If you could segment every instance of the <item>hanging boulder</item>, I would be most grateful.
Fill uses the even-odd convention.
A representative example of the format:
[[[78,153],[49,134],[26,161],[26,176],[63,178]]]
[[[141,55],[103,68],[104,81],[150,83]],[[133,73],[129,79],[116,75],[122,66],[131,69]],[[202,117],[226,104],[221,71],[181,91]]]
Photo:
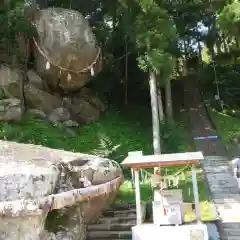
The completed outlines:
[[[36,28],[38,37],[34,40],[35,66],[38,73],[56,92],[60,90],[66,92],[79,89],[87,84],[91,79],[91,75],[98,73],[101,69],[101,49],[97,46],[95,37],[93,34],[88,22],[82,14],[76,11],[68,9],[56,8],[41,9],[35,14],[34,21]]]

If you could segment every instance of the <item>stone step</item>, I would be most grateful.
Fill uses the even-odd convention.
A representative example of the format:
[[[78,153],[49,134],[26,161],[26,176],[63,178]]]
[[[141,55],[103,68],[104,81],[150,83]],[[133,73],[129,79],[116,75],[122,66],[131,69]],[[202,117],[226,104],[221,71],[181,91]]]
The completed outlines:
[[[240,237],[240,229],[227,228],[223,228],[223,231],[226,236],[230,236],[233,237],[234,236],[235,237],[236,236]]]
[[[114,238],[108,238],[108,240],[132,240],[132,238],[125,238],[127,239],[120,238],[116,238],[118,239]],[[87,237],[86,240],[95,240],[95,238]]]
[[[238,181],[234,178],[232,173],[230,172],[222,172],[220,173],[215,173],[211,174],[211,173],[206,175],[207,180],[211,183],[212,182],[217,181],[226,182],[224,181],[231,182],[236,182]]]
[[[131,239],[132,237],[132,232],[130,231],[120,231],[122,232],[114,231],[94,231],[92,232],[88,232],[87,235],[87,239],[93,239],[91,240],[102,239],[117,239],[115,240],[124,239]]]
[[[116,210],[123,210],[136,209],[136,205],[134,204],[112,204],[107,210],[113,211]]]
[[[88,225],[87,228],[88,231],[108,231],[106,230],[113,231],[131,231],[131,227],[132,227],[136,224],[122,223],[118,223],[112,224],[112,223],[110,224],[106,223],[104,224],[96,224]]]
[[[240,202],[239,199],[240,201],[240,197],[239,193],[235,194],[226,194],[218,193],[220,194],[214,193],[212,193],[211,198],[214,200],[225,200],[226,202],[229,201],[235,200]]]
[[[226,187],[224,188],[216,186],[211,186],[209,183],[209,189],[212,195],[213,194],[227,194],[225,195],[232,194],[238,194],[239,192],[239,188],[233,187]]]
[[[225,195],[224,196],[221,192],[221,194],[216,194],[212,195],[212,202],[215,204],[240,204],[240,196],[239,194]]]
[[[217,173],[232,172],[232,167],[230,166],[218,166],[218,167],[210,165],[209,166],[205,165],[203,168],[204,172],[210,174],[210,173],[214,174]]]
[[[204,154],[204,161],[203,159],[204,162],[209,161],[219,161],[223,160],[228,161],[228,158],[227,158],[223,156],[216,156],[218,155],[212,156],[205,156]]]
[[[201,165],[203,168],[206,167],[219,167],[223,166],[222,167],[226,166],[230,166],[229,161],[227,160],[211,160],[203,159],[205,160],[201,161]]]
[[[125,216],[136,216],[136,209],[130,209],[128,210],[119,210],[115,211],[109,210],[103,212],[102,216],[107,217],[111,217],[122,216],[120,217]]]
[[[136,216],[134,215],[130,216],[126,216],[118,217],[102,217],[98,219],[98,223],[123,223],[136,224]]]
[[[240,222],[222,222],[221,225],[223,229],[240,229]]]
[[[227,236],[223,239],[226,240],[240,240],[240,236]]]

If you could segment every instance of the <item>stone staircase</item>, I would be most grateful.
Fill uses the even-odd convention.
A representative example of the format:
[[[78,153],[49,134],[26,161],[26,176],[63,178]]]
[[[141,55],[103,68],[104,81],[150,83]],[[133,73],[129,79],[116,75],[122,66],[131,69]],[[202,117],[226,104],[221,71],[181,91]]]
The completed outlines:
[[[110,208],[103,212],[102,216],[99,218],[98,222],[87,226],[87,240],[96,240],[100,239],[111,240],[124,240],[122,239],[130,240],[132,239],[132,235],[131,228],[132,226],[136,225],[136,208],[134,204],[127,204],[123,205],[112,205]]]
[[[232,169],[229,162],[228,155],[223,144],[219,138],[210,140],[197,140],[193,137],[200,136],[214,136],[218,135],[210,118],[203,102],[202,97],[195,82],[193,80],[189,81],[185,81],[185,91],[184,95],[185,101],[185,106],[188,110],[189,122],[191,126],[193,139],[197,151],[202,151],[204,155],[204,159],[201,164],[205,178],[209,191],[210,197],[215,207],[219,219],[218,226],[221,240],[240,240],[240,195],[237,180],[234,178]]]

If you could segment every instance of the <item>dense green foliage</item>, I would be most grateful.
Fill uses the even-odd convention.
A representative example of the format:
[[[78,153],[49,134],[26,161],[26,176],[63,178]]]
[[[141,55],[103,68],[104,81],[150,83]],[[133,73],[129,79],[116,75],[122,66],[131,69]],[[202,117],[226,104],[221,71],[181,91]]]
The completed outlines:
[[[98,1],[94,0],[86,2],[74,0],[49,1],[45,0],[37,0],[36,5],[28,3],[24,5],[24,0],[11,0],[9,5],[2,6],[0,13],[0,29],[2,49],[16,52],[11,46],[6,46],[5,39],[13,38],[20,33],[34,34],[29,24],[32,14],[37,7],[44,8],[54,6],[75,9],[87,16],[100,43],[104,50],[104,54],[108,60],[104,71],[93,84],[112,101],[123,101],[127,91],[127,97],[136,102],[148,102],[148,85],[146,81],[149,76],[141,71],[153,70],[160,75],[160,83],[163,87],[166,78],[177,79],[190,68],[199,69],[196,73],[206,89],[209,96],[220,94],[220,98],[228,105],[235,107],[239,105],[238,94],[239,85],[237,80],[239,72],[238,64],[239,48],[239,15],[239,1],[207,0],[176,1],[142,0],[137,2],[132,0],[116,0]],[[219,82],[220,89],[218,94],[215,82]],[[187,64],[183,63],[188,59]],[[206,58],[211,59],[206,62]]]
[[[88,1],[70,0],[39,0],[24,5],[24,0],[11,0],[9,5],[1,5],[0,18],[0,52],[6,54],[1,58],[1,62],[13,64],[13,55],[17,57],[17,63],[21,65],[25,63],[24,55],[18,48],[16,37],[20,35],[29,40],[34,33],[32,27],[29,23],[35,8],[58,7],[70,8],[79,11],[87,17],[103,50],[106,61],[103,71],[89,84],[106,97],[113,106],[100,121],[94,124],[80,127],[73,135],[64,129],[59,129],[51,126],[42,121],[26,116],[23,122],[13,126],[5,124],[0,126],[0,138],[10,140],[40,144],[54,148],[85,152],[110,157],[120,162],[130,150],[142,150],[146,153],[152,153],[152,130],[148,79],[150,71],[157,74],[159,90],[166,88],[169,78],[173,85],[190,73],[193,79],[197,79],[203,91],[204,95],[214,108],[240,118],[240,80],[239,54],[240,50],[240,2],[235,0],[191,0],[187,1],[169,0],[92,0]],[[163,152],[179,152],[188,150],[182,124],[170,121],[161,123],[161,136],[163,144]],[[228,121],[226,115],[214,115],[222,129],[226,127],[231,137],[238,135],[238,119],[232,117],[227,126],[223,121]],[[173,91],[173,105],[175,109],[175,116],[179,115],[184,92],[182,88]],[[202,190],[202,201],[206,196],[205,189]],[[163,94],[163,103],[167,103],[166,94]],[[145,188],[147,197],[149,193],[149,188]],[[122,103],[126,103],[124,107],[118,108]]]
[[[120,162],[127,155],[128,151],[141,150],[147,154],[152,152],[151,119],[146,115],[142,118],[142,112],[147,113],[149,110],[145,108],[138,108],[134,107],[122,108],[113,108],[109,109],[105,116],[102,117],[101,121],[93,124],[80,127],[74,133],[66,131],[66,129],[53,127],[51,124],[47,124],[44,120],[37,119],[27,115],[21,123],[12,125],[4,124],[0,125],[0,138],[12,141],[22,142],[36,144],[58,149],[62,149],[75,152],[82,152],[99,155],[112,158]],[[163,124],[164,152],[183,152],[188,148],[184,137],[184,130],[182,124],[175,124]]]

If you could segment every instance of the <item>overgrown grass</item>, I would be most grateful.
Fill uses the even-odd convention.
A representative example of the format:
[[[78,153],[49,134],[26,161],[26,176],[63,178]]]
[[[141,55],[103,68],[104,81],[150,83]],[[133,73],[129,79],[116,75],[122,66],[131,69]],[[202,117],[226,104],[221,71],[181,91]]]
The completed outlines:
[[[7,124],[0,124],[0,139],[4,139],[18,142],[38,144],[52,148],[61,149],[77,152],[81,152],[100,155],[112,158],[120,162],[126,157],[129,151],[133,151],[142,150],[146,154],[150,154],[153,152],[152,147],[152,137],[151,114],[150,109],[133,106],[128,108],[113,108],[109,109],[99,122],[92,124],[81,126],[77,128],[74,135],[70,134],[62,129],[51,125],[43,120],[37,119],[30,116],[26,116],[21,123],[11,125]],[[184,151],[187,147],[184,137],[184,133],[180,124],[162,124],[163,150],[165,152],[179,152]]]
[[[240,136],[240,119],[215,110],[214,109],[210,109],[210,113],[212,118],[221,137],[223,141],[227,143],[235,137],[238,136]]]
[[[142,107],[131,106],[127,108],[110,108],[100,120],[100,121],[93,124],[81,126],[77,128],[74,135],[70,134],[63,129],[51,125],[43,120],[37,119],[30,116],[26,116],[21,123],[11,125],[5,124],[0,124],[0,139],[3,139],[20,142],[37,144],[53,148],[99,155],[101,156],[108,157],[120,162],[126,157],[129,151],[136,151],[141,150],[146,154],[152,154],[152,130],[151,113],[150,109]],[[162,152],[184,152],[188,150],[188,145],[186,139],[186,130],[183,123],[180,122],[176,123],[161,124]],[[121,188],[117,201],[130,203],[135,201],[134,193],[128,184],[124,184]],[[178,186],[183,189],[184,200],[188,202],[193,202],[192,190],[190,194],[189,193],[191,182],[187,181]],[[142,200],[149,201],[152,199],[152,190],[150,185],[141,185],[142,195]],[[208,197],[203,182],[199,178],[199,183],[200,197],[201,201],[205,201]],[[168,168],[168,174],[172,174],[180,169],[178,168]],[[125,171],[125,177],[129,177],[129,171]]]

